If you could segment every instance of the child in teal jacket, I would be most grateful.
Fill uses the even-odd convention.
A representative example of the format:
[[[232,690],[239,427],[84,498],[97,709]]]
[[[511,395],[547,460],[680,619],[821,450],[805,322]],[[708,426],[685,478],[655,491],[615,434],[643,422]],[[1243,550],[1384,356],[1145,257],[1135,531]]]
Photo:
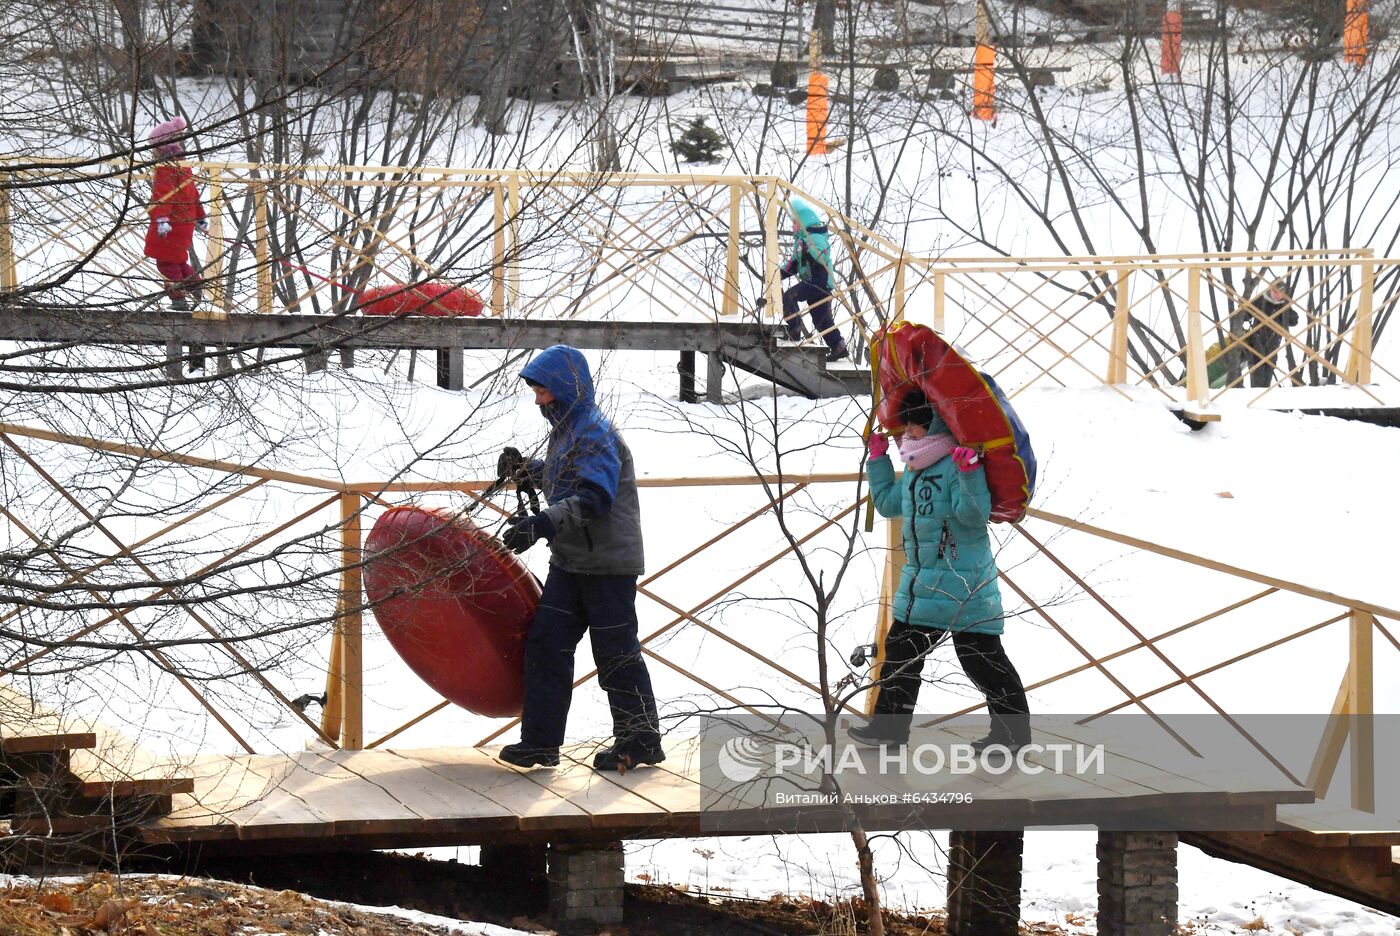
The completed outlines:
[[[975,450],[959,446],[938,413],[921,392],[914,390],[901,402],[900,415],[907,428],[898,445],[906,469],[897,480],[884,437],[872,433],[867,471],[874,505],[883,517],[904,517],[902,537],[906,560],[893,601],[894,622],[886,639],[874,714],[868,724],[850,729],[851,738],[870,744],[906,743],[927,654],[950,636],[963,670],[985,696],[992,721],[992,733],[973,744],[980,749],[994,744],[1018,748],[1030,741],[1028,706],[1021,680],[1000,642],[1004,617],[988,526],[992,506],[984,469]]]
[[[845,340],[835,325],[833,310],[833,275],[828,227],[814,207],[799,198],[793,198],[791,204],[794,238],[793,252],[780,271],[782,278],[797,276],[798,282],[785,290],[782,296],[784,324],[790,339],[797,341],[803,338],[800,304],[806,302],[814,325],[828,346],[828,361],[835,361],[847,358],[849,353]]]

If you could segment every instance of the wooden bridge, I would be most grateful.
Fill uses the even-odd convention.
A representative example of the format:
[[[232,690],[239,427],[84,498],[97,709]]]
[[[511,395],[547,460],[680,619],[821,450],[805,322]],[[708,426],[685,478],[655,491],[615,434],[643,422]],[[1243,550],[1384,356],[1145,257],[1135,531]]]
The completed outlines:
[[[313,722],[270,682],[265,691],[304,722],[311,745],[304,753],[260,752],[246,741],[236,713],[214,706],[194,684],[186,686],[247,751],[160,760],[102,729],[39,709],[12,692],[0,723],[0,744],[12,790],[6,852],[19,862],[68,848],[83,856],[119,834],[126,848],[238,853],[455,844],[550,845],[557,866],[615,867],[607,885],[568,884],[606,918],[621,884],[621,839],[752,831],[756,813],[736,807],[731,818],[713,809],[696,738],[679,728],[668,733],[669,759],[658,768],[600,776],[587,767],[596,745],[574,746],[559,771],[518,771],[493,760],[496,739],[515,725],[504,719],[477,741],[425,750],[393,740],[448,707],[440,701],[374,738],[365,737],[366,685],[359,570],[362,516],[401,495],[480,491],[488,483],[344,482],[50,433],[7,423],[0,431],[15,446],[58,443],[239,477],[245,486],[194,514],[246,516],[237,500],[266,484],[311,486],[335,519],[341,547],[324,551],[344,566],[331,643],[323,718]],[[1186,752],[1111,742],[1105,772],[1092,776],[979,775],[954,779],[940,792],[971,794],[973,802],[878,801],[836,810],[805,803],[763,812],[763,821],[792,832],[839,828],[857,819],[868,829],[952,828],[954,832],[953,880],[1008,894],[1019,892],[1020,858],[973,869],[957,855],[1017,854],[1024,827],[1097,825],[1111,861],[1173,865],[1176,836],[1216,853],[1259,865],[1393,913],[1400,908],[1393,857],[1400,831],[1376,814],[1376,738],[1371,732],[1375,636],[1400,649],[1390,628],[1400,612],[1036,510],[1017,536],[1116,619],[1131,639],[1111,652],[1090,653],[1075,635],[1088,627],[1102,641],[1102,625],[1030,601],[1029,610],[1083,657],[1064,671],[1028,670],[1028,688],[1039,695],[1084,673],[1098,673],[1123,689],[1123,703],[1048,730],[1075,744],[1103,740],[1094,721],[1129,705],[1155,721],[1154,696],[1183,686],[1227,719],[1200,681],[1293,640],[1341,626],[1349,652],[1333,715],[1330,721],[1307,773],[1206,770]],[[639,599],[667,616],[642,635],[648,659],[692,681],[700,691],[761,717],[764,708],[735,685],[735,672],[768,672],[767,695],[784,684],[803,698],[818,688],[786,658],[766,655],[751,632],[741,641],[711,611],[727,596],[752,589],[755,574],[849,519],[860,504],[811,521],[811,530],[718,588],[704,557],[720,557],[727,541],[775,508],[766,496],[756,510],[640,582]],[[1070,568],[1066,536],[1112,541],[1179,569],[1156,578],[1181,583],[1193,575],[1223,576],[1246,589],[1219,608],[1163,630],[1144,630]],[[1205,625],[1236,632],[1235,615],[1282,600],[1268,615],[1279,623],[1298,613],[1315,618],[1255,648],[1206,665],[1179,663],[1157,644]],[[641,479],[644,490],[701,484],[775,485],[779,502],[814,486],[851,485],[855,474],[804,477]],[[1106,665],[1132,651],[1153,654],[1176,675],[1160,686],[1129,686]],[[956,721],[975,712],[975,705],[919,725],[940,746],[974,737]],[[710,640],[703,667],[675,658],[680,624]],[[1345,752],[1349,755],[1350,807],[1321,801]],[[1107,871],[1101,893],[1154,913],[1151,894],[1128,894]],[[917,792],[887,777],[855,781],[855,792],[901,795]],[[703,582],[706,598],[691,600],[667,577],[681,568]],[[1025,562],[1002,571],[1005,589],[1024,598]],[[889,550],[885,588],[892,588],[900,558]],[[1267,748],[1241,726],[1238,741],[1268,755]],[[857,683],[844,694],[846,711],[858,715]],[[49,652],[40,650],[16,665],[24,671]],[[248,542],[264,542],[269,534],[244,529]],[[1140,833],[1143,826],[1174,829],[1171,834]]]
[[[200,258],[207,303],[195,319],[139,318],[162,298],[157,276],[141,255],[146,218],[130,191],[147,187],[146,166],[0,163],[0,339],[43,333],[55,340],[91,340],[96,330],[141,323],[137,338],[250,348],[273,338],[292,347],[344,348],[373,345],[412,348],[532,347],[541,323],[562,326],[549,334],[589,346],[670,348],[708,353],[711,390],[724,364],[758,372],[809,396],[843,395],[861,383],[847,367],[822,368],[820,335],[810,335],[794,352],[769,341],[781,315],[780,263],[787,251],[784,212],[794,196],[816,204],[830,218],[838,275],[835,328],[847,337],[858,363],[869,334],[897,317],[926,322],[947,335],[1007,387],[1102,385],[1147,389],[1167,402],[1207,413],[1223,401],[1268,406],[1282,388],[1353,387],[1360,406],[1394,407],[1382,388],[1400,383],[1372,357],[1374,337],[1400,301],[1400,263],[1361,249],[1202,253],[1088,257],[962,258],[917,254],[778,177],[620,173],[601,174],[423,167],[193,163],[209,202],[211,229]],[[409,287],[429,280],[478,289],[495,324],[470,332],[463,323],[436,322],[402,327],[358,322],[363,293],[372,286]],[[1286,281],[1299,326],[1242,325],[1235,312],[1277,278]],[[1245,342],[1262,329],[1278,339],[1277,370],[1256,387]],[[256,315],[300,317],[216,328],[201,319]],[[453,384],[455,352],[444,359],[445,380]],[[720,326],[752,323],[758,332]]]

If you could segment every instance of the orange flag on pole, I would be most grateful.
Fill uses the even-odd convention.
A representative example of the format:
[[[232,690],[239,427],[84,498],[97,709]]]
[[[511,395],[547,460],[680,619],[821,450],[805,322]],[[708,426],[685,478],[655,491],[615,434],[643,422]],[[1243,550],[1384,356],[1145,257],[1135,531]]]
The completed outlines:
[[[829,87],[828,78],[822,70],[822,35],[815,22],[809,37],[808,61],[809,75],[806,104],[807,155],[825,155],[828,151],[826,131],[829,118]]]
[[[1179,77],[1180,73],[1182,30],[1182,18],[1179,8],[1173,3],[1163,12],[1161,30],[1161,57],[1160,68],[1163,76],[1172,75]]]
[[[1358,68],[1366,65],[1369,28],[1369,0],[1348,0],[1344,31],[1344,60]]]
[[[809,75],[806,116],[807,138],[807,154],[812,155],[821,155],[827,153],[826,130],[829,118],[829,106],[828,77],[820,71],[812,70]]]
[[[995,63],[996,53],[991,41],[990,20],[983,0],[977,0],[975,27],[977,44],[974,61],[973,96],[972,116],[976,119],[991,121],[995,120]]]
[[[992,45],[980,44],[976,48],[975,59],[973,97],[973,118],[989,121],[995,119],[995,49]]]

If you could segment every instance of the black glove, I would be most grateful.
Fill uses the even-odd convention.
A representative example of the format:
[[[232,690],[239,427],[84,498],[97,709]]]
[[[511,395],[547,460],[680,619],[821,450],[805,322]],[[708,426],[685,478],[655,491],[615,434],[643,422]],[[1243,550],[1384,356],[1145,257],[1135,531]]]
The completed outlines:
[[[508,481],[516,483],[526,476],[527,462],[520,451],[514,447],[506,446],[498,457],[497,474],[497,483]]]
[[[555,526],[547,516],[541,515],[528,516],[514,515],[507,519],[508,528],[501,538],[508,549],[518,554],[527,550],[542,538],[548,540],[552,539],[556,532]]]

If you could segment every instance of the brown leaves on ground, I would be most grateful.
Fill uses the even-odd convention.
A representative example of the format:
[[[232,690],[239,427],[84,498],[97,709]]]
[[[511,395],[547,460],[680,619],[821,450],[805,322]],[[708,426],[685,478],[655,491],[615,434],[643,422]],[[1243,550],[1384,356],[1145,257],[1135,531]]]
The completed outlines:
[[[293,891],[271,891],[223,882],[151,876],[119,877],[101,874],[82,879],[34,881],[19,880],[0,888],[0,935],[9,936],[216,936],[270,934],[304,936],[446,936],[448,930],[311,899]]]

